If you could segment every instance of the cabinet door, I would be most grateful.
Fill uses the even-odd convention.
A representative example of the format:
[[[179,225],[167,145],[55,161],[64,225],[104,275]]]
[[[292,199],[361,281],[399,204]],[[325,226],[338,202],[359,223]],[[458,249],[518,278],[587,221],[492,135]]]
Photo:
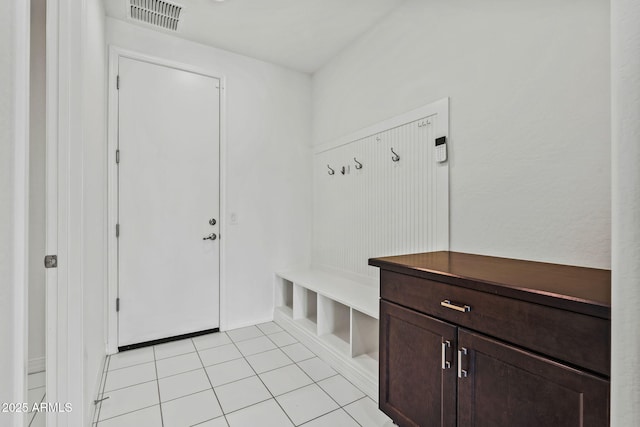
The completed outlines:
[[[381,300],[380,313],[380,374],[379,401],[380,409],[388,415],[400,426],[418,426],[422,427],[439,426],[452,427],[456,425],[456,382],[454,358],[456,327],[406,308]]]
[[[458,414],[459,426],[514,427],[538,427],[542,426],[565,427],[598,427],[607,426],[609,421],[609,382],[594,376],[478,334],[460,329],[458,333],[458,351],[468,350],[461,357],[461,366],[468,374],[458,379]]]

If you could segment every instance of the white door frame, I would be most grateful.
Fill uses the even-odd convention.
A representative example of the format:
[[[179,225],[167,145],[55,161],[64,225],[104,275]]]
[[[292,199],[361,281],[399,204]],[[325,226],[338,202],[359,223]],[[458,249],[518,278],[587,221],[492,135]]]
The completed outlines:
[[[82,19],[85,10],[73,0],[47,0],[46,57],[46,203],[46,253],[58,255],[58,268],[48,269],[45,276],[46,296],[46,393],[48,402],[73,402],[73,412],[66,413],[46,412],[47,427],[82,425],[85,411],[83,389],[83,346],[82,227],[69,227],[69,224],[82,224],[82,157],[83,153],[81,119],[82,97]]]
[[[223,74],[215,70],[205,69],[187,64],[168,60],[113,46],[109,46],[108,121],[108,201],[107,205],[108,231],[107,243],[108,247],[108,290],[107,311],[108,321],[107,354],[114,354],[118,352],[118,317],[116,311],[116,300],[118,293],[118,253],[115,229],[118,217],[117,203],[118,199],[118,172],[115,155],[118,144],[118,98],[117,81],[119,58],[123,57],[195,73],[220,80],[220,134],[219,138],[220,148],[220,163],[219,167],[220,181],[220,216],[219,220],[220,228],[220,260],[219,297],[220,329],[225,331],[227,318],[226,307],[225,267],[226,241],[226,224],[224,220],[226,209],[226,101],[225,95],[226,81]]]

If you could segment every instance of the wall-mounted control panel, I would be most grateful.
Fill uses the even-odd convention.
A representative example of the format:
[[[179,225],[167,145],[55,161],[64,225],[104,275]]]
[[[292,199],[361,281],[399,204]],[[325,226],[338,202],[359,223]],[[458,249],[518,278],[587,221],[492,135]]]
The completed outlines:
[[[447,159],[447,150],[446,137],[442,137],[436,138],[435,143],[435,148],[436,150],[435,155],[437,163],[438,162],[445,162]]]

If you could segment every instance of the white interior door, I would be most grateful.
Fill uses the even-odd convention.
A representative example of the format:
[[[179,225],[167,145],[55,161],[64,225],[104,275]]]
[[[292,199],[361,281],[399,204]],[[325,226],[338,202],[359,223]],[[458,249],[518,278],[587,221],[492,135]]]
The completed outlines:
[[[120,307],[118,314],[118,346],[124,346],[219,327],[219,239],[203,240],[208,236],[217,236],[219,227],[219,79],[192,72],[132,59],[120,57],[118,103],[119,143],[118,183],[119,187],[118,292]]]

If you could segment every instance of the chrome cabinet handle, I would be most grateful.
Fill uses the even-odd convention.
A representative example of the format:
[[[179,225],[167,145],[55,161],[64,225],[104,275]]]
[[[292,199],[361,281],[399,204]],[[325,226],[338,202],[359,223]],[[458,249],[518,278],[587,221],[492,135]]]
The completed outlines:
[[[471,308],[469,305],[458,305],[453,303],[449,300],[444,300],[439,304],[443,307],[444,307],[461,312],[470,312]]]
[[[458,377],[461,378],[466,378],[468,374],[467,370],[462,369],[462,359],[463,355],[467,356],[467,349],[463,347],[461,347],[458,351]]]
[[[211,234],[203,238],[203,240],[212,240],[212,241],[217,239],[217,235],[215,233],[211,233]]]
[[[446,340],[442,343],[442,369],[444,370],[450,368],[451,366],[450,362],[446,360],[446,354],[447,348],[451,347],[451,345],[450,341]]]

